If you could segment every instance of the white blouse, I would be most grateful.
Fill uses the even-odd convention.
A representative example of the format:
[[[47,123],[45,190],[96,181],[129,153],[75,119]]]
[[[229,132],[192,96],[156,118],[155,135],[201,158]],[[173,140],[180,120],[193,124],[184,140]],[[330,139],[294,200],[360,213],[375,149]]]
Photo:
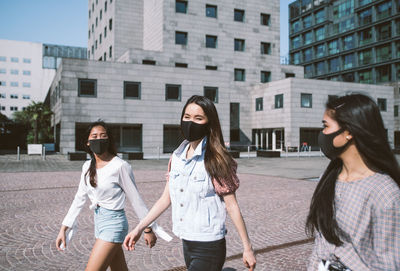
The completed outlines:
[[[90,160],[85,162],[82,168],[82,172],[78,190],[66,216],[63,221],[62,224],[70,228],[74,226],[76,220],[88,197],[91,201],[90,209],[95,209],[97,205],[110,210],[119,210],[125,208],[125,198],[127,197],[131,203],[135,212],[140,220],[147,216],[148,210],[137,189],[132,169],[128,163],[117,156],[115,156],[110,162],[103,167],[97,170],[96,182],[97,186],[93,188],[90,184],[89,176],[84,177],[90,165]],[[154,223],[152,226],[154,231],[162,238],[168,241],[172,238]]]

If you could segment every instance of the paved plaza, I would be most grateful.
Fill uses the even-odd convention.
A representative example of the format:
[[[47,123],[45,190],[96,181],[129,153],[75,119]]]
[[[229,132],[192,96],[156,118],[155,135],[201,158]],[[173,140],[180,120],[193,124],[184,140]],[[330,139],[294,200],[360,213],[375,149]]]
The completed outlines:
[[[84,270],[94,241],[93,217],[88,202],[78,218],[78,231],[67,250],[59,253],[55,247],[55,241],[62,221],[73,199],[79,180],[82,161],[69,161],[63,155],[49,155],[44,162],[39,156],[22,155],[19,162],[14,155],[0,155],[0,270]],[[328,160],[322,157],[292,157],[288,158],[245,158],[237,159],[239,166],[238,170],[241,183],[237,196],[253,246],[257,253],[257,270],[305,270],[306,261],[311,251],[312,244],[304,232],[304,223],[311,197],[316,184],[314,180],[328,164]],[[130,270],[185,270],[180,240],[176,237],[168,243],[160,239],[154,248],[148,249],[141,240],[134,252],[124,252]],[[168,159],[131,161],[139,190],[148,206],[152,206],[162,192],[165,184],[164,177]],[[241,259],[242,245],[239,237],[230,219],[227,219],[228,234],[227,239],[227,259],[223,271],[245,270]],[[159,218],[158,223],[171,234],[171,211],[170,209]],[[130,227],[134,227],[139,222],[129,204],[126,209]]]

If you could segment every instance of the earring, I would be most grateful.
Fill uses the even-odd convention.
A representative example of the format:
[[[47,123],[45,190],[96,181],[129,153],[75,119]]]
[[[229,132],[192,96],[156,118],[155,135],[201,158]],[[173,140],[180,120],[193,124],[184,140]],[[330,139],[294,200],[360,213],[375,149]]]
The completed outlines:
[[[344,137],[348,140],[352,139],[349,137],[351,136],[349,136]]]

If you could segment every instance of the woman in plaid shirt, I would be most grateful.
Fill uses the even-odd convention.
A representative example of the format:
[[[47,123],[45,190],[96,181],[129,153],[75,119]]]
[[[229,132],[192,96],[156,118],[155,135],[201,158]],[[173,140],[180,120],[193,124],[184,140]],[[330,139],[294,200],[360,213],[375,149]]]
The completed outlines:
[[[326,109],[323,119],[323,128],[318,139],[321,149],[331,161],[321,178],[317,186],[312,199],[306,225],[307,232],[315,236],[315,244],[309,263],[308,270],[400,270],[400,169],[388,143],[387,136],[379,109],[373,100],[366,96],[359,94],[354,94],[341,97],[326,104]]]

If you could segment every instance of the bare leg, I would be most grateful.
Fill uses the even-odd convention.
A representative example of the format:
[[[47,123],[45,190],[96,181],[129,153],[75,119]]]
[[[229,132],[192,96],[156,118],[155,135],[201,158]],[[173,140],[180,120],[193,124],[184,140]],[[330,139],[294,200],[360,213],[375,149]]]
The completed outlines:
[[[121,245],[120,245],[111,261],[110,266],[111,270],[114,271],[128,271],[127,265],[125,260],[124,253],[122,249]]]
[[[108,242],[104,241],[100,239],[96,239],[96,241],[91,252],[91,253],[87,266],[85,270],[88,271],[105,271],[112,261],[116,254],[119,248],[120,250],[121,248],[121,244]],[[126,267],[126,263],[124,262],[124,263]]]

